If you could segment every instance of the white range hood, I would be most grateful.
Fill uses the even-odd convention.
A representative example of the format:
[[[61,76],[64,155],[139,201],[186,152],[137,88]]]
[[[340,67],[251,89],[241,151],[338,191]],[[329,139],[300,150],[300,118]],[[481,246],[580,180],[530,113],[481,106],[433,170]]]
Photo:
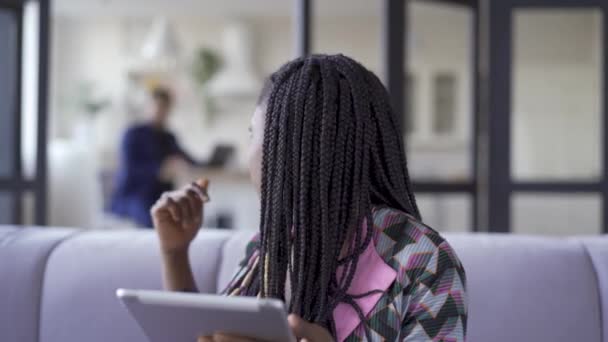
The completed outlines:
[[[130,69],[148,72],[165,72],[169,73],[173,72],[177,69],[179,62],[179,43],[176,34],[170,21],[164,17],[159,17],[154,20],[149,30],[144,39],[140,52],[139,58],[133,62],[134,66]]]

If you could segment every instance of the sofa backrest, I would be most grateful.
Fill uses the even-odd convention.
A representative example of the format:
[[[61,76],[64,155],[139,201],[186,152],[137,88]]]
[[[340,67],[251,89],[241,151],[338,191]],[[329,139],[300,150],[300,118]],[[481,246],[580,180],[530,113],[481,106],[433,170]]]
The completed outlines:
[[[0,227],[0,341],[14,342],[38,342],[41,295],[43,280],[45,274],[48,258],[51,253],[60,243],[74,234],[75,230],[61,229],[41,230],[33,228],[6,227]]]
[[[509,235],[446,235],[448,239],[459,255],[467,273],[469,308],[468,341],[602,341],[602,330],[600,296],[595,267],[584,244],[579,239],[558,239]],[[596,239],[597,243],[602,245],[603,251],[608,251],[608,240]],[[604,285],[603,293],[608,295],[608,289]]]
[[[49,259],[43,286],[40,325],[40,342],[79,341],[98,342],[117,341],[146,341],[145,337],[137,325],[115,297],[116,288],[153,289],[161,289],[162,285],[157,240],[153,231],[116,231],[112,232],[92,232],[81,234],[66,241],[57,247]],[[222,247],[229,235],[226,231],[203,231],[191,247],[192,253],[191,258],[198,286],[201,292],[213,293],[217,291],[217,277]]]
[[[586,238],[582,241],[589,256],[593,264],[593,266],[597,279],[598,283],[601,311],[600,315],[602,322],[603,341],[608,341],[608,236],[604,236],[603,238]]]
[[[608,310],[608,237],[597,237],[581,239],[575,238],[564,239],[498,234],[443,234],[457,252],[466,270],[469,306],[468,329],[467,340],[471,342],[491,341],[495,342],[594,341],[608,341],[608,313],[602,317],[602,307]],[[252,233],[239,233],[226,242],[220,273],[218,287],[224,287],[241,259],[245,245],[252,238]]]
[[[157,240],[152,231],[101,231],[85,232],[59,229],[13,228],[0,228],[0,341],[12,342],[115,341],[146,341],[145,337],[127,312],[115,298],[115,289],[121,287],[130,288],[161,289],[161,279]],[[608,317],[601,315],[608,307],[608,237],[558,239],[509,235],[449,235],[445,236],[458,253],[467,271],[469,305],[468,342],[496,341],[602,341],[602,333],[607,334]],[[192,266],[201,291],[213,293],[222,290],[233,275],[237,265],[244,255],[244,248],[253,234],[206,230],[199,234],[191,249]]]

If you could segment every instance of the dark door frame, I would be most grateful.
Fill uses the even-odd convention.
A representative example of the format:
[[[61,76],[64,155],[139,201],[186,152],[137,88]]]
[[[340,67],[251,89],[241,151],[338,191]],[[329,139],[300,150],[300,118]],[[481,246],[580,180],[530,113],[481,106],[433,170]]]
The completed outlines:
[[[295,52],[295,57],[300,57],[308,55],[311,53],[312,42],[311,29],[312,0],[295,0],[294,3],[293,24],[294,40],[295,44],[294,48]]]
[[[22,110],[21,106],[22,96],[22,65],[23,29],[25,5],[25,1],[19,0],[0,0],[0,9],[10,10],[14,12],[17,22],[18,29],[17,36],[17,53],[16,60],[19,64],[17,68],[16,85],[16,100],[15,109],[13,113],[14,131],[14,138],[11,144],[12,148],[13,167],[10,178],[0,177],[0,190],[11,194],[12,204],[12,216],[9,220],[14,224],[23,224],[23,198],[26,193],[33,192],[34,196],[34,223],[38,225],[46,225],[47,221],[47,147],[48,103],[48,84],[50,41],[50,0],[38,0],[39,6],[39,32],[38,89],[38,101],[37,116],[38,124],[36,142],[37,149],[36,162],[36,173],[33,179],[25,179],[23,172],[22,149]]]
[[[2,115],[7,115],[12,116],[13,128],[13,140],[9,143],[12,147],[11,160],[12,168],[8,177],[0,177],[0,190],[7,192],[10,196],[11,200],[11,214],[9,221],[14,224],[21,224],[22,220],[23,202],[23,195],[25,188],[22,183],[22,177],[23,171],[21,149],[22,142],[21,135],[21,101],[22,79],[22,68],[16,68],[14,90],[15,102],[11,113],[2,113]],[[8,1],[2,0],[0,3],[0,10],[8,12],[15,18],[16,26],[16,43],[14,60],[17,65],[22,60],[23,22],[23,6],[21,1],[12,0]]]
[[[47,221],[48,197],[48,117],[50,61],[51,37],[51,0],[39,0],[39,63],[38,68],[39,72],[38,81],[38,120],[37,143],[36,170],[36,178],[34,182],[35,186],[34,190],[35,194],[35,224],[40,225],[46,225]]]

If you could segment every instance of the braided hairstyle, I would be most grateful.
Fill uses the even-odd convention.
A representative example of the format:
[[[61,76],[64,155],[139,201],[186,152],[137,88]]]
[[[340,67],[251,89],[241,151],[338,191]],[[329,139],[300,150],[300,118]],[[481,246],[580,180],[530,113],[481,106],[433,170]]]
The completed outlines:
[[[261,97],[266,107],[262,161],[260,247],[258,257],[247,276],[247,287],[242,294],[285,299],[286,278],[289,277],[291,294],[288,311],[300,315],[303,319],[323,325],[335,333],[332,311],[340,302],[350,304],[365,322],[362,312],[353,300],[369,294],[347,294],[360,256],[371,241],[373,233],[372,207],[381,205],[398,209],[420,219],[420,215],[411,188],[401,134],[395,122],[385,88],[374,74],[355,61],[343,55],[314,55],[297,59],[286,64],[273,74]]]

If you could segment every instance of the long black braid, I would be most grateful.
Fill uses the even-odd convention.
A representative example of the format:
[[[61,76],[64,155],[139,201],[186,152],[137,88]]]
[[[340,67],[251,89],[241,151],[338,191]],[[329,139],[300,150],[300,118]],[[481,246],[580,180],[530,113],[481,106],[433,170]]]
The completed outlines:
[[[354,276],[358,259],[371,241],[373,233],[372,206],[384,205],[401,210],[419,219],[420,215],[411,188],[401,134],[395,123],[386,90],[375,75],[353,60],[342,55],[314,55],[289,62],[273,75],[261,98],[266,107],[262,165],[260,245],[257,267],[249,272],[250,281],[244,294],[285,299],[286,277],[290,276],[291,292],[289,311],[300,315],[303,319],[326,326],[335,334],[332,312],[339,303],[351,304],[358,314],[363,315],[355,300],[369,294],[347,294]]]

